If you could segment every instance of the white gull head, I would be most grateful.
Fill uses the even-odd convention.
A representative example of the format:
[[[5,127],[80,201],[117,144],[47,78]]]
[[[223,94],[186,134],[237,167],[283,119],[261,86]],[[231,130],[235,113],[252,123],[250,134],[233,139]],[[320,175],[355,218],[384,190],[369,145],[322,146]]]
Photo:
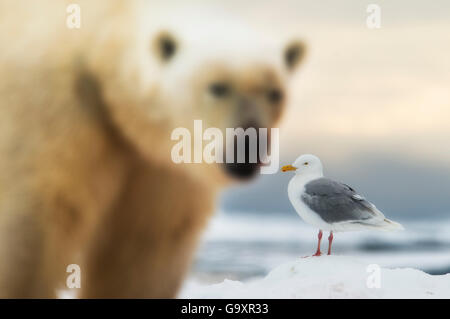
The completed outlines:
[[[295,171],[295,174],[300,177],[304,177],[307,179],[314,179],[318,178],[323,177],[323,168],[322,164],[320,160],[317,156],[309,154],[305,154],[300,156],[294,161],[292,165],[283,166],[282,169],[283,172],[288,171]]]

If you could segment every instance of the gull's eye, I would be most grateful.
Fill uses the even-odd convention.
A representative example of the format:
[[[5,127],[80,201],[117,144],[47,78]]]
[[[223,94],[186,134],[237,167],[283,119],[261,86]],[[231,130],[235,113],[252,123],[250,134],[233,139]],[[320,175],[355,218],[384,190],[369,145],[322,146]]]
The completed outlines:
[[[305,166],[309,164],[310,163],[306,162],[304,164]]]
[[[227,96],[230,92],[231,90],[228,84],[221,82],[216,82],[218,83],[214,83],[209,86],[209,90],[212,95],[219,98]]]

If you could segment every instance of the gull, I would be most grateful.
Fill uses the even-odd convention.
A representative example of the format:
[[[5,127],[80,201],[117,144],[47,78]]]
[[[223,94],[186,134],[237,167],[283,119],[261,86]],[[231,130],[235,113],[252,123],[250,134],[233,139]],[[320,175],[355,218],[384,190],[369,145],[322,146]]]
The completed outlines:
[[[329,238],[328,255],[331,255],[331,247],[333,239],[333,232],[355,231],[367,229],[374,230],[387,231],[404,230],[403,225],[388,219],[371,203],[349,186],[345,184],[323,177],[323,167],[319,158],[310,154],[306,154],[298,157],[292,165],[287,165],[282,167],[283,172],[290,171],[294,171],[295,175],[290,181],[288,187],[288,195],[291,202],[296,211],[304,221],[318,228],[319,227],[317,252],[312,256],[321,256],[320,246],[323,230],[329,231]]]

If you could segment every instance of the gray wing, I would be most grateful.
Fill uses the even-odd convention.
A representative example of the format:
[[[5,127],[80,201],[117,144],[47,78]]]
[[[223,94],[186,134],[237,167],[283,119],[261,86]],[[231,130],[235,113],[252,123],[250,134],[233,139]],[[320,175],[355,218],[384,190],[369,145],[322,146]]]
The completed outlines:
[[[322,178],[311,181],[305,185],[305,191],[301,196],[302,201],[311,209],[315,212],[327,223],[351,222],[362,223],[368,223],[372,224],[376,220],[384,220],[384,216],[381,212],[377,210],[375,206],[356,193],[354,189],[344,184],[325,178]]]

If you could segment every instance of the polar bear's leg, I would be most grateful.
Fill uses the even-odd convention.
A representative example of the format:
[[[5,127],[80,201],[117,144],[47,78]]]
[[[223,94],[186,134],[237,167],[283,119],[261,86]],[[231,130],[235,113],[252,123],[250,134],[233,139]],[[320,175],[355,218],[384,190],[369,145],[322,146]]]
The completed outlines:
[[[213,196],[209,190],[189,180],[189,178],[173,172],[168,167],[151,167],[148,163],[140,162],[135,167],[124,187],[124,192],[115,207],[105,219],[92,242],[92,246],[88,254],[82,286],[82,297],[89,298],[121,297],[126,298],[152,298],[175,297],[191,261],[198,237],[212,209]]]
[[[41,219],[37,212],[41,207],[32,205],[28,202],[24,203],[22,198],[22,203],[15,203],[12,205],[2,205],[2,210],[0,216],[0,298],[52,298],[56,297],[55,287],[59,277],[64,276],[65,269],[58,262],[53,247],[49,243],[50,239],[43,225]],[[62,267],[58,273],[58,264]]]

